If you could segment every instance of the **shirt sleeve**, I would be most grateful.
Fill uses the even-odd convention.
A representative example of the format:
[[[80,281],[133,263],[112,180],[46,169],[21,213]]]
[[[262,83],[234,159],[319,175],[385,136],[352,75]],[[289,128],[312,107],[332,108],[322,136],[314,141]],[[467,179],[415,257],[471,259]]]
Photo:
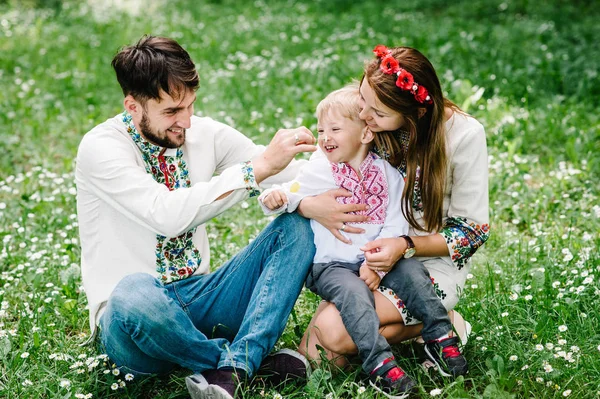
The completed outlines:
[[[451,156],[450,166],[451,190],[449,210],[442,229],[440,233],[446,240],[450,256],[458,270],[465,266],[470,258],[487,240],[489,236],[489,209],[488,186],[488,161],[485,132],[480,124],[477,129],[471,130],[464,135]]]
[[[409,229],[409,225],[402,212],[401,205],[401,197],[404,186],[404,180],[399,171],[392,166],[386,161],[382,161],[388,185],[389,200],[386,212],[385,222],[383,227],[379,234],[378,238],[389,238],[398,237],[402,235],[408,234]]]
[[[131,143],[118,135],[102,134],[89,134],[82,141],[79,147],[76,166],[76,180],[78,188],[84,188],[124,215],[154,232],[169,237],[176,237],[216,216],[240,201],[258,193],[251,162],[243,161],[234,163],[206,182],[196,182],[190,187],[171,191],[164,185],[156,182],[140,163]],[[232,193],[221,199],[216,199],[228,192]]]
[[[265,191],[259,198],[259,202],[265,214],[276,214],[286,212],[294,212],[303,198],[318,195],[330,189],[337,188],[331,176],[331,168],[327,159],[325,157],[321,158],[312,159],[303,165],[295,179],[280,185],[275,185]],[[262,200],[265,196],[273,190],[278,190],[284,193],[287,198],[287,203],[280,208],[275,210],[270,210],[263,205]]]
[[[219,133],[215,135],[214,148],[218,161],[215,173],[220,174],[224,170],[236,164],[250,160],[264,152],[266,148],[265,146],[256,144],[250,139],[235,129],[219,122],[213,121],[213,124],[219,127]],[[289,181],[295,178],[301,167],[308,161],[293,159],[285,169],[278,173],[263,180],[259,185],[261,189],[268,188],[275,184],[281,184]],[[259,192],[254,193],[259,195]]]

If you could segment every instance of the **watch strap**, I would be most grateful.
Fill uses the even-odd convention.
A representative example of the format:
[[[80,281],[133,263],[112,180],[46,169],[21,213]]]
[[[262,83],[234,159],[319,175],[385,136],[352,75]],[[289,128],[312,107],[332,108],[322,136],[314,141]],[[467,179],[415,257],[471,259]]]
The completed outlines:
[[[403,235],[399,237],[402,238],[407,242],[407,247],[403,253],[401,258],[408,258],[412,257],[415,253],[416,252],[414,243],[412,239],[412,238],[407,235]]]
[[[412,238],[407,235],[403,235],[399,237],[402,238],[406,241],[408,246],[407,249],[410,248],[415,248],[414,242],[413,242]]]

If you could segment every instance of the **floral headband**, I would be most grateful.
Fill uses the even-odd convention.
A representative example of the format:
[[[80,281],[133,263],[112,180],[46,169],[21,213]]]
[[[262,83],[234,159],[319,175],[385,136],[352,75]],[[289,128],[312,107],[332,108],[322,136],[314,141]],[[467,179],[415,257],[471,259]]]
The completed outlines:
[[[414,81],[413,75],[411,73],[400,67],[398,61],[393,56],[388,48],[383,45],[377,45],[372,52],[381,60],[380,68],[383,73],[388,75],[397,74],[396,86],[404,91],[410,91],[413,95],[417,102],[430,104],[433,103],[427,89],[423,86]]]

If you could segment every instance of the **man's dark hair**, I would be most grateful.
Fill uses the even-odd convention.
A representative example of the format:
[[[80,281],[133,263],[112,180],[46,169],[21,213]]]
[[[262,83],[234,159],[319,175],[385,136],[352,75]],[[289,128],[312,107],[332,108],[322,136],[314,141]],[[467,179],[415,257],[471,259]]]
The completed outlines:
[[[117,78],[125,96],[130,95],[143,104],[150,99],[160,100],[160,89],[175,99],[184,95],[187,90],[196,91],[199,85],[199,78],[195,66],[188,53],[174,40],[168,38],[145,35],[135,45],[123,47],[112,60],[112,66],[116,72]]]

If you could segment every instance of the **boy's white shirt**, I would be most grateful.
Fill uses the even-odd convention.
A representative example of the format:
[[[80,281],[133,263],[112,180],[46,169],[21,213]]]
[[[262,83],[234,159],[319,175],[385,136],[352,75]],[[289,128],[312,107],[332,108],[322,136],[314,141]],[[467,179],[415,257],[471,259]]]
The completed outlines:
[[[389,200],[383,224],[359,223],[351,224],[366,231],[362,234],[343,234],[353,242],[346,244],[339,240],[328,230],[316,221],[311,220],[311,226],[314,233],[314,241],[316,248],[314,263],[327,263],[335,261],[354,263],[364,260],[364,253],[359,249],[369,242],[379,238],[397,237],[408,233],[409,225],[402,213],[401,206],[401,197],[404,185],[404,181],[400,173],[386,161],[378,158],[372,163],[383,171],[388,185]],[[286,212],[292,212],[296,210],[301,200],[308,196],[315,196],[329,190],[340,188],[335,183],[330,163],[324,154],[316,152],[311,158],[307,164],[303,165],[295,179],[281,185],[276,185],[264,191],[258,198],[263,212],[267,215],[274,215]],[[261,201],[273,190],[279,190],[284,193],[288,202],[278,209],[270,210]]]

